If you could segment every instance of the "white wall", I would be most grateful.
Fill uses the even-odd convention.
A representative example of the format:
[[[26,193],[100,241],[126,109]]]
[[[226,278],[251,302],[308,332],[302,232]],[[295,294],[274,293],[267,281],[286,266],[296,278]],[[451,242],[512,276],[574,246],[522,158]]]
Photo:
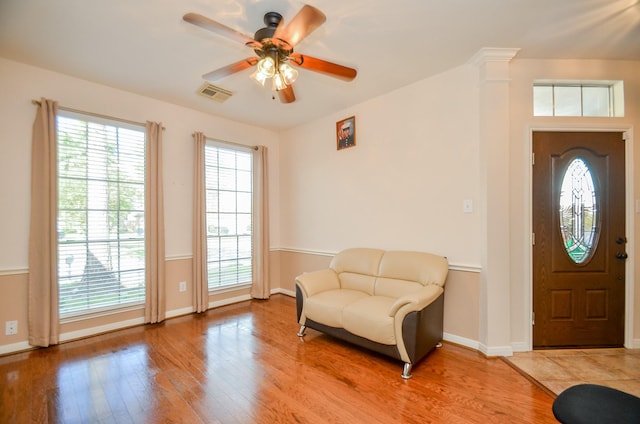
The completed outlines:
[[[446,256],[452,264],[477,267],[480,263],[480,222],[477,210],[470,214],[463,213],[463,200],[469,199],[477,203],[479,186],[478,105],[478,72],[475,66],[465,65],[288,131],[284,133],[281,155],[281,222],[281,243],[284,248],[324,252],[335,252],[347,247],[360,246],[428,251]],[[352,115],[356,117],[356,147],[336,151],[336,122]]]
[[[43,97],[57,100],[60,106],[141,122],[148,120],[162,122],[166,129],[163,135],[164,158],[166,253],[167,257],[191,256],[192,250],[193,141],[192,136],[193,131],[201,131],[209,137],[247,145],[260,144],[269,147],[271,205],[278,205],[279,163],[278,133],[246,125],[138,95],[0,58],[0,178],[0,271],[26,270],[28,265],[28,247],[30,192],[30,160],[32,125],[36,110],[31,101]],[[278,246],[279,222],[277,212],[270,213],[272,232],[271,243]]]

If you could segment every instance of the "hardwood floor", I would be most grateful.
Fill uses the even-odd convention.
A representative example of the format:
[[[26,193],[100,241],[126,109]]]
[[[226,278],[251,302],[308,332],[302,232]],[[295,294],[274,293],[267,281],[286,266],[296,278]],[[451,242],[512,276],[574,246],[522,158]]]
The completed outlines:
[[[0,423],[94,423],[327,423],[555,423],[551,410],[553,398],[501,360],[484,358],[478,353],[446,343],[414,367],[412,380],[401,379],[402,364],[309,330],[303,341],[296,336],[295,299],[276,294],[268,301],[249,301],[212,310],[202,314],[171,319],[161,324],[133,328],[39,350],[0,357]]]

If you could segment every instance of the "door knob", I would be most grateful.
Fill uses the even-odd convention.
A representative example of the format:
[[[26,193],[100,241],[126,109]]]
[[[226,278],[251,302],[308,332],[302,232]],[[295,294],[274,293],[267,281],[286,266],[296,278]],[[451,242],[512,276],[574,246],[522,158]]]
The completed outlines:
[[[628,257],[627,253],[625,252],[617,252],[616,254],[616,258],[619,259],[627,259]]]
[[[627,241],[626,237],[618,237],[615,241],[615,243],[621,245],[626,243]]]

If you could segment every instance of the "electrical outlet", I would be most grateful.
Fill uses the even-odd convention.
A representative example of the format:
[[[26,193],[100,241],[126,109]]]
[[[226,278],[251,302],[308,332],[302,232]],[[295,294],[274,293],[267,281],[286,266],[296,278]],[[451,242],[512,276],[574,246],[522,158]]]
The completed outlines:
[[[183,281],[179,282],[179,291],[181,292],[185,292],[187,289],[186,285],[186,281]]]
[[[18,330],[18,321],[6,321],[5,324],[5,335],[13,335],[17,334]]]

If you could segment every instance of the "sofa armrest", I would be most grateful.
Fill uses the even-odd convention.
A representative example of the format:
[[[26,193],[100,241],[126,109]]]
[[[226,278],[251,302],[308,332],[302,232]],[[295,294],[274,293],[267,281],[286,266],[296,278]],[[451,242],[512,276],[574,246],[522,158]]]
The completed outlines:
[[[396,316],[401,308],[403,309],[402,314],[403,316],[412,311],[418,311],[423,309],[437,299],[443,291],[443,288],[437,285],[428,285],[416,292],[398,298],[390,308],[388,312],[388,316],[392,317]]]
[[[323,291],[340,288],[340,282],[338,276],[334,270],[330,269],[324,269],[316,271],[304,273],[296,277],[296,283],[300,288],[304,297],[308,297]]]

